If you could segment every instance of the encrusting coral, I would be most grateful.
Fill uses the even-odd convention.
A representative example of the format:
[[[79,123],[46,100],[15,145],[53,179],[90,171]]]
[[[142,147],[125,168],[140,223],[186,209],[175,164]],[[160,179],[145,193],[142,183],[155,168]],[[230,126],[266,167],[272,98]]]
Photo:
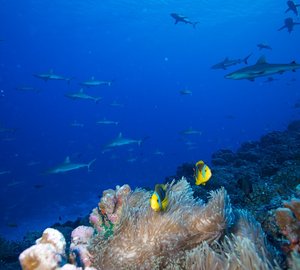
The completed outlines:
[[[183,179],[176,183],[172,182],[168,188],[169,205],[165,212],[154,212],[149,206],[150,192],[138,189],[130,193],[124,202],[122,213],[119,222],[115,224],[113,235],[107,238],[99,233],[90,244],[89,249],[93,257],[93,266],[98,269],[212,269],[274,269],[276,264],[273,250],[266,244],[265,236],[257,222],[246,213],[239,211],[233,212],[227,192],[222,188],[211,193],[210,199],[206,205],[200,200],[194,198],[192,190],[188,182]]]
[[[288,262],[291,269],[300,269],[300,198],[292,198],[291,200],[282,202],[284,207],[277,208],[276,213],[276,221],[280,229],[282,234],[287,238],[287,241],[283,247],[283,250],[289,255]],[[296,188],[298,192],[296,193],[298,196],[300,186],[298,185]]]
[[[27,249],[20,254],[19,259],[23,270],[34,270],[32,269],[41,270],[51,270],[56,268],[63,260],[65,256],[65,252],[66,242],[64,236],[60,232],[56,230],[51,228],[47,228],[43,233],[42,237],[36,240],[36,244]]]

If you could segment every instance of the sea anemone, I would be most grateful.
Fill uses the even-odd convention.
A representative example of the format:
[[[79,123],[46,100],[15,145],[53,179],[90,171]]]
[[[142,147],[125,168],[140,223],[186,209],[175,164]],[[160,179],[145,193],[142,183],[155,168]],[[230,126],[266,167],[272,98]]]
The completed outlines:
[[[233,211],[226,191],[223,187],[217,191],[211,192],[209,201],[205,204],[200,200],[193,197],[193,192],[189,183],[184,178],[176,183],[172,182],[168,188],[169,205],[166,211],[156,213],[149,207],[150,192],[140,189],[135,190],[125,199],[119,223],[115,224],[113,235],[107,238],[103,237],[103,234],[98,234],[92,241],[89,248],[93,258],[93,266],[99,270],[104,269],[272,269],[275,264],[273,252],[266,243],[265,237],[258,223],[245,212],[241,211]]]

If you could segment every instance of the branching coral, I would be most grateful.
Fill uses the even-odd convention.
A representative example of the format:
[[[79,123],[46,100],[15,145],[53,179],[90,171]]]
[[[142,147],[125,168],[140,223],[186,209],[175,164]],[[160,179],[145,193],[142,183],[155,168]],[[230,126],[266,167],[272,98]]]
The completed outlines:
[[[234,220],[234,216],[229,199],[224,188],[211,193],[211,197],[206,205],[199,200],[193,198],[192,190],[187,180],[183,179],[177,183],[170,185],[168,193],[169,199],[169,205],[165,212],[153,212],[149,205],[150,192],[139,189],[130,194],[124,203],[122,214],[119,222],[116,226],[112,237],[105,239],[100,235],[95,238],[90,246],[90,250],[94,258],[94,266],[98,269],[273,269],[266,255],[268,253],[266,245],[261,245],[265,240],[261,230],[247,224],[253,221],[245,214],[236,215],[236,223],[241,225],[232,227],[237,236],[228,236],[225,241],[221,240],[227,233]],[[257,235],[263,240],[254,240]],[[243,226],[244,231],[240,230]]]

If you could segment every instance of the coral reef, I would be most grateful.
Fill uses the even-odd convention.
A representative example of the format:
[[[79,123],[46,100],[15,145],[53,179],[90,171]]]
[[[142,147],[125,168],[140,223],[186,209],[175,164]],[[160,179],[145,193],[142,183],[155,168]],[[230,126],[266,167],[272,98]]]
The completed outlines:
[[[70,254],[70,260],[73,264],[81,266],[87,267],[91,266],[91,256],[88,250],[88,245],[94,233],[94,229],[91,227],[84,226],[80,226],[78,227],[72,231],[71,237]]]
[[[42,237],[36,240],[36,244],[27,249],[20,254],[19,258],[22,269],[27,270],[40,269],[46,270],[50,270],[54,269],[61,264],[66,255],[65,253],[66,243],[64,236],[60,232],[56,230],[51,228],[47,228],[43,233]]]
[[[233,205],[239,208],[248,210],[261,224],[269,239],[273,244],[279,248],[284,244],[278,227],[275,218],[275,210],[281,206],[281,202],[287,200],[298,192],[294,189],[300,182],[300,121],[293,121],[285,131],[275,131],[262,136],[259,141],[244,142],[236,152],[226,149],[222,149],[213,154],[211,163],[212,177],[205,187],[201,187],[193,186],[195,196],[207,200],[210,190],[219,188],[222,186],[226,189]],[[178,168],[175,178],[178,179],[183,176],[187,177],[190,184],[195,181],[191,175],[191,168],[194,164],[189,165],[185,164]]]
[[[118,242],[124,242],[114,251],[115,257],[110,257],[117,262],[112,269],[120,263],[120,269],[128,268],[135,269],[129,262],[144,258],[141,269],[150,265],[154,268],[165,267],[171,269],[225,269],[263,269],[282,268],[299,269],[300,262],[299,247],[299,235],[298,202],[296,198],[300,198],[300,191],[295,188],[300,182],[300,120],[291,123],[285,131],[276,131],[262,136],[260,140],[243,143],[236,152],[226,149],[222,149],[213,154],[211,167],[213,176],[206,186],[194,186],[193,171],[194,164],[185,163],[177,169],[176,176],[166,177],[168,181],[185,176],[191,185],[187,190],[191,200],[189,208],[182,202],[183,210],[177,212],[172,207],[182,201],[177,189],[170,193],[170,197],[177,196],[166,213],[157,213],[156,218],[147,206],[150,193],[142,189],[138,189],[132,192],[129,186],[119,187],[115,190],[105,191],[101,200],[88,219],[98,234],[92,236],[92,241],[86,241],[84,245],[88,250],[87,256],[97,269],[106,269],[106,264],[110,265],[101,255],[105,255],[115,248]],[[198,213],[203,218],[204,211],[209,209],[208,204],[214,209],[215,199],[223,196],[226,209],[234,209],[223,216],[219,213],[216,224],[200,234],[195,230],[203,225],[196,225],[191,231],[194,235],[189,232],[189,225],[182,225],[182,223],[200,222],[197,218],[193,221],[191,216],[187,217],[188,212]],[[29,242],[13,243],[2,241],[2,246],[0,256],[0,269],[18,269],[12,266],[15,262],[16,253],[28,246]],[[89,225],[86,221],[79,221],[74,224],[55,224],[55,228],[63,232],[67,242],[71,242],[71,230],[80,225]],[[73,265],[66,264],[62,267],[73,269],[82,262],[80,251],[76,254],[75,248]],[[172,235],[163,239],[164,234],[184,228],[185,234]],[[142,250],[124,249],[135,244],[136,240]],[[169,248],[168,241],[174,241],[175,237],[180,239],[181,244],[177,243]],[[169,214],[173,212],[181,215],[181,222]],[[255,220],[259,221],[266,236],[262,232]],[[189,244],[185,244],[184,237],[192,240]],[[239,210],[237,208],[246,209],[251,215]],[[221,222],[220,228],[215,231],[215,225]],[[141,240],[142,231],[148,237]],[[172,190],[180,182],[172,184]],[[129,240],[134,232],[134,240]],[[264,239],[262,243],[254,239]],[[290,260],[286,263],[287,253]],[[268,238],[269,246],[264,240]],[[230,197],[231,204],[226,200]],[[215,209],[218,214],[220,207]],[[252,262],[251,267],[246,263]],[[122,263],[118,258],[123,258]]]
[[[87,250],[87,245],[94,231],[91,227],[80,226],[72,232],[72,242],[70,248],[70,255],[77,251],[78,258],[71,257],[76,260],[71,264],[66,263],[66,242],[64,237],[58,230],[51,228],[47,228],[43,233],[42,237],[36,240],[36,244],[23,251],[20,255],[19,258],[20,263],[23,270],[83,270],[81,269],[90,270],[97,270],[91,266],[90,268],[91,263],[89,254]]]
[[[120,218],[123,206],[124,201],[131,192],[129,185],[124,185],[121,187],[117,185],[116,190],[110,189],[103,191],[103,196],[102,196],[97,208],[93,209],[89,217],[89,220],[97,232],[101,232],[103,234],[107,237],[112,234],[114,225],[118,223]]]
[[[300,199],[295,197],[287,201],[283,201],[283,207],[279,207],[276,211],[276,221],[280,229],[282,234],[286,237],[287,241],[283,243],[282,247],[284,251],[288,256],[288,264],[291,269],[300,269]],[[299,197],[300,184],[296,188],[296,193]]]

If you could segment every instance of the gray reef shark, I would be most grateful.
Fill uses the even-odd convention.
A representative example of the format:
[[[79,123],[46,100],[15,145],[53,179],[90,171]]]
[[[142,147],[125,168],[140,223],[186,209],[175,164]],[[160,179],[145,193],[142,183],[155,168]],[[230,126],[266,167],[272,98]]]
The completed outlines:
[[[211,67],[213,69],[226,69],[231,66],[243,63],[248,64],[248,61],[249,57],[253,54],[250,54],[243,59],[233,59],[231,60],[227,57],[222,61],[221,62],[216,64]]]
[[[284,12],[287,13],[289,11],[293,11],[296,16],[298,16],[298,12],[297,7],[298,7],[300,6],[298,3],[297,5],[292,1],[287,1],[288,9]]]
[[[88,172],[90,172],[90,166],[97,160],[95,159],[94,159],[88,163],[72,163],[69,156],[68,156],[63,163],[47,171],[46,174],[55,174],[64,173],[75,170],[87,167],[88,168]]]
[[[107,120],[104,118],[105,119],[95,122],[98,124],[109,125],[113,124],[111,125],[117,125],[120,123],[116,121]]]
[[[86,87],[91,87],[105,85],[111,86],[112,82],[113,81],[109,81],[95,80],[95,78],[93,77],[89,80],[85,81],[79,84]]]
[[[28,92],[32,91],[33,92],[38,92],[36,93],[40,92],[40,89],[34,88],[36,87],[26,86],[19,86],[21,87],[16,87],[16,90],[23,92]]]
[[[191,24],[194,28],[197,26],[195,25],[199,23],[197,22],[193,22],[188,19],[188,17],[181,15],[180,15],[176,13],[171,13],[171,15],[170,13],[171,17],[175,19],[175,23],[176,25],[179,21],[180,22],[187,24]]]
[[[263,56],[258,59],[257,63],[248,67],[243,68],[229,74],[225,75],[225,78],[230,79],[239,80],[243,79],[247,79],[251,81],[254,81],[256,77],[269,76],[275,74],[282,74],[287,71],[295,71],[295,70],[300,68],[300,65],[298,64],[294,61],[289,64],[268,64],[264,56]]]
[[[80,91],[75,93],[65,94],[66,97],[73,99],[90,100],[96,101],[94,102],[97,103],[103,98],[99,97],[95,97],[88,95],[83,92],[83,88],[81,89],[80,90]]]
[[[0,171],[0,175],[10,174],[12,172],[8,170],[3,170],[5,171]]]
[[[64,80],[68,82],[69,83],[72,78],[69,78],[59,75],[53,73],[53,70],[50,70],[49,73],[43,73],[37,74],[33,74],[34,77],[44,80],[46,83],[49,80]]]
[[[196,130],[192,128],[188,128],[190,129],[182,130],[180,133],[180,134],[185,135],[200,135],[203,133],[200,131]]]
[[[142,140],[137,140],[128,138],[124,138],[122,135],[122,133],[119,133],[118,137],[116,138],[106,145],[105,144],[105,148],[113,148],[126,145],[134,144],[138,144],[140,146],[142,142]]]
[[[185,89],[184,90],[180,90],[179,93],[182,95],[192,95],[192,91]]]
[[[257,43],[257,47],[259,48],[259,50],[265,49],[272,50],[272,47],[267,44],[263,43],[259,43],[258,45]]]
[[[295,25],[299,25],[300,23],[298,23],[294,22],[292,18],[286,18],[284,22],[284,24],[280,29],[279,27],[278,31],[284,30],[282,29],[287,28],[288,32],[290,33],[292,32]]]
[[[82,123],[80,123],[75,120],[69,125],[72,127],[79,127],[83,128],[84,126],[84,124]]]

